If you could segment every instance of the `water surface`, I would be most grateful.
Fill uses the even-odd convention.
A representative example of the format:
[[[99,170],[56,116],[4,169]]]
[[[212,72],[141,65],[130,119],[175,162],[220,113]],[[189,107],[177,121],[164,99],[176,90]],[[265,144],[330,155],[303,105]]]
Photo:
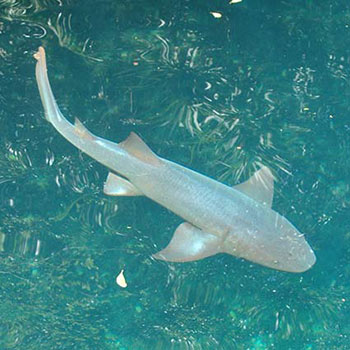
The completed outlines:
[[[350,186],[349,136],[350,6],[346,0],[316,2],[311,0],[284,2],[249,0],[231,4],[227,1],[108,1],[1,0],[0,6],[0,275],[0,348],[5,350],[76,349],[231,349],[254,350],[269,349],[314,350],[349,349],[350,326],[349,322],[350,234],[349,224]],[[272,270],[226,255],[218,255],[195,263],[173,264],[152,260],[151,255],[167,244],[181,219],[145,198],[109,198],[101,192],[108,171],[64,140],[45,120],[35,81],[33,54],[40,44],[46,48],[52,86],[61,109],[70,120],[77,115],[93,133],[117,142],[122,141],[132,131],[138,133],[156,153],[232,185],[245,180],[262,165],[268,165],[276,177],[274,207],[304,233],[318,258],[316,265],[304,274],[292,274]],[[129,286],[122,290],[114,280],[123,268]]]

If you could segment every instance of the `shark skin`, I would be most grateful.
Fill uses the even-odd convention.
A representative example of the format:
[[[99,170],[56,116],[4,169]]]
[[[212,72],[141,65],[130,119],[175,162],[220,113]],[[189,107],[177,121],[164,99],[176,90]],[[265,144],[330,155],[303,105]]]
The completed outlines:
[[[224,184],[185,167],[157,156],[135,133],[131,133],[127,139],[120,143],[115,143],[96,136],[89,132],[77,118],[73,125],[62,114],[57,105],[48,80],[45,53],[44,48],[40,47],[34,56],[36,60],[36,78],[46,118],[60,134],[79,149],[105,166],[110,170],[104,186],[104,193],[113,196],[133,196],[144,195],[186,220],[176,230],[168,246],[152,256],[157,259],[174,262],[184,262],[197,260],[220,253],[227,253],[274,269],[296,273],[305,271],[311,268],[316,260],[315,254],[301,233],[284,217],[271,208],[273,198],[274,178],[269,169],[264,166],[246,181],[233,187]]]

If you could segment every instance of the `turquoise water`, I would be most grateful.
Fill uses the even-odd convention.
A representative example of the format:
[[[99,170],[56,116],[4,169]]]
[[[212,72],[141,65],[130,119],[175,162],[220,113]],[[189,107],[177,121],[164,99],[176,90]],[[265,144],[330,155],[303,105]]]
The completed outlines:
[[[247,0],[231,5],[228,0],[184,1],[0,0],[0,350],[34,350],[99,349],[103,350],[184,349],[295,350],[350,349],[349,296],[350,262],[349,187],[350,105],[350,4],[346,1],[269,1]],[[132,131],[137,133],[160,155],[232,185],[245,180],[264,163],[276,176],[274,208],[289,219],[305,236],[317,255],[317,264],[303,275],[279,272],[227,255],[219,255],[194,263],[174,264],[152,260],[151,255],[164,247],[182,220],[146,198],[114,198],[103,196],[102,189],[107,173],[106,169],[73,147],[45,121],[35,81],[33,54],[40,45],[46,47],[50,79],[59,105],[68,119],[78,116],[92,132],[119,143]],[[116,283],[116,277],[123,268],[128,287],[122,290]]]

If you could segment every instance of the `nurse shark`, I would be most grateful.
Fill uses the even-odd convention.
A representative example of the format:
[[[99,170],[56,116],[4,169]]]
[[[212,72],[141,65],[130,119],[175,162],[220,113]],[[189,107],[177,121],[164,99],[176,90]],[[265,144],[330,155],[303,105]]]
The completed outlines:
[[[62,136],[79,149],[105,166],[110,170],[104,185],[104,193],[113,196],[133,196],[144,195],[181,217],[186,221],[178,226],[167,247],[152,256],[157,259],[173,262],[183,262],[194,261],[220,253],[227,253],[274,269],[291,272],[303,272],[311,268],[316,260],[314,253],[302,234],[284,217],[272,209],[274,178],[269,169],[264,166],[246,181],[233,187],[228,186],[204,175],[158,156],[133,131],[124,142],[115,143],[94,135],[76,118],[73,125],[63,116],[54,98],[47,75],[47,68],[44,48],[40,47],[34,56],[36,60],[36,78],[46,118]]]

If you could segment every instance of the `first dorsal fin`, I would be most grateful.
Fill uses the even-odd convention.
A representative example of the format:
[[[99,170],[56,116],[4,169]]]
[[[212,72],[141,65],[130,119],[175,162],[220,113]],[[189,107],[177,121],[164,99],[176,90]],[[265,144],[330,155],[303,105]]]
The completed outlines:
[[[160,165],[161,161],[157,155],[153,152],[139,136],[133,132],[131,132],[127,139],[119,144],[119,146],[126,150],[129,153],[141,160],[154,165]]]
[[[235,189],[245,194],[260,203],[269,207],[271,207],[273,202],[274,182],[274,177],[270,170],[265,165],[260,170],[256,171],[248,180],[240,184],[233,187]]]

